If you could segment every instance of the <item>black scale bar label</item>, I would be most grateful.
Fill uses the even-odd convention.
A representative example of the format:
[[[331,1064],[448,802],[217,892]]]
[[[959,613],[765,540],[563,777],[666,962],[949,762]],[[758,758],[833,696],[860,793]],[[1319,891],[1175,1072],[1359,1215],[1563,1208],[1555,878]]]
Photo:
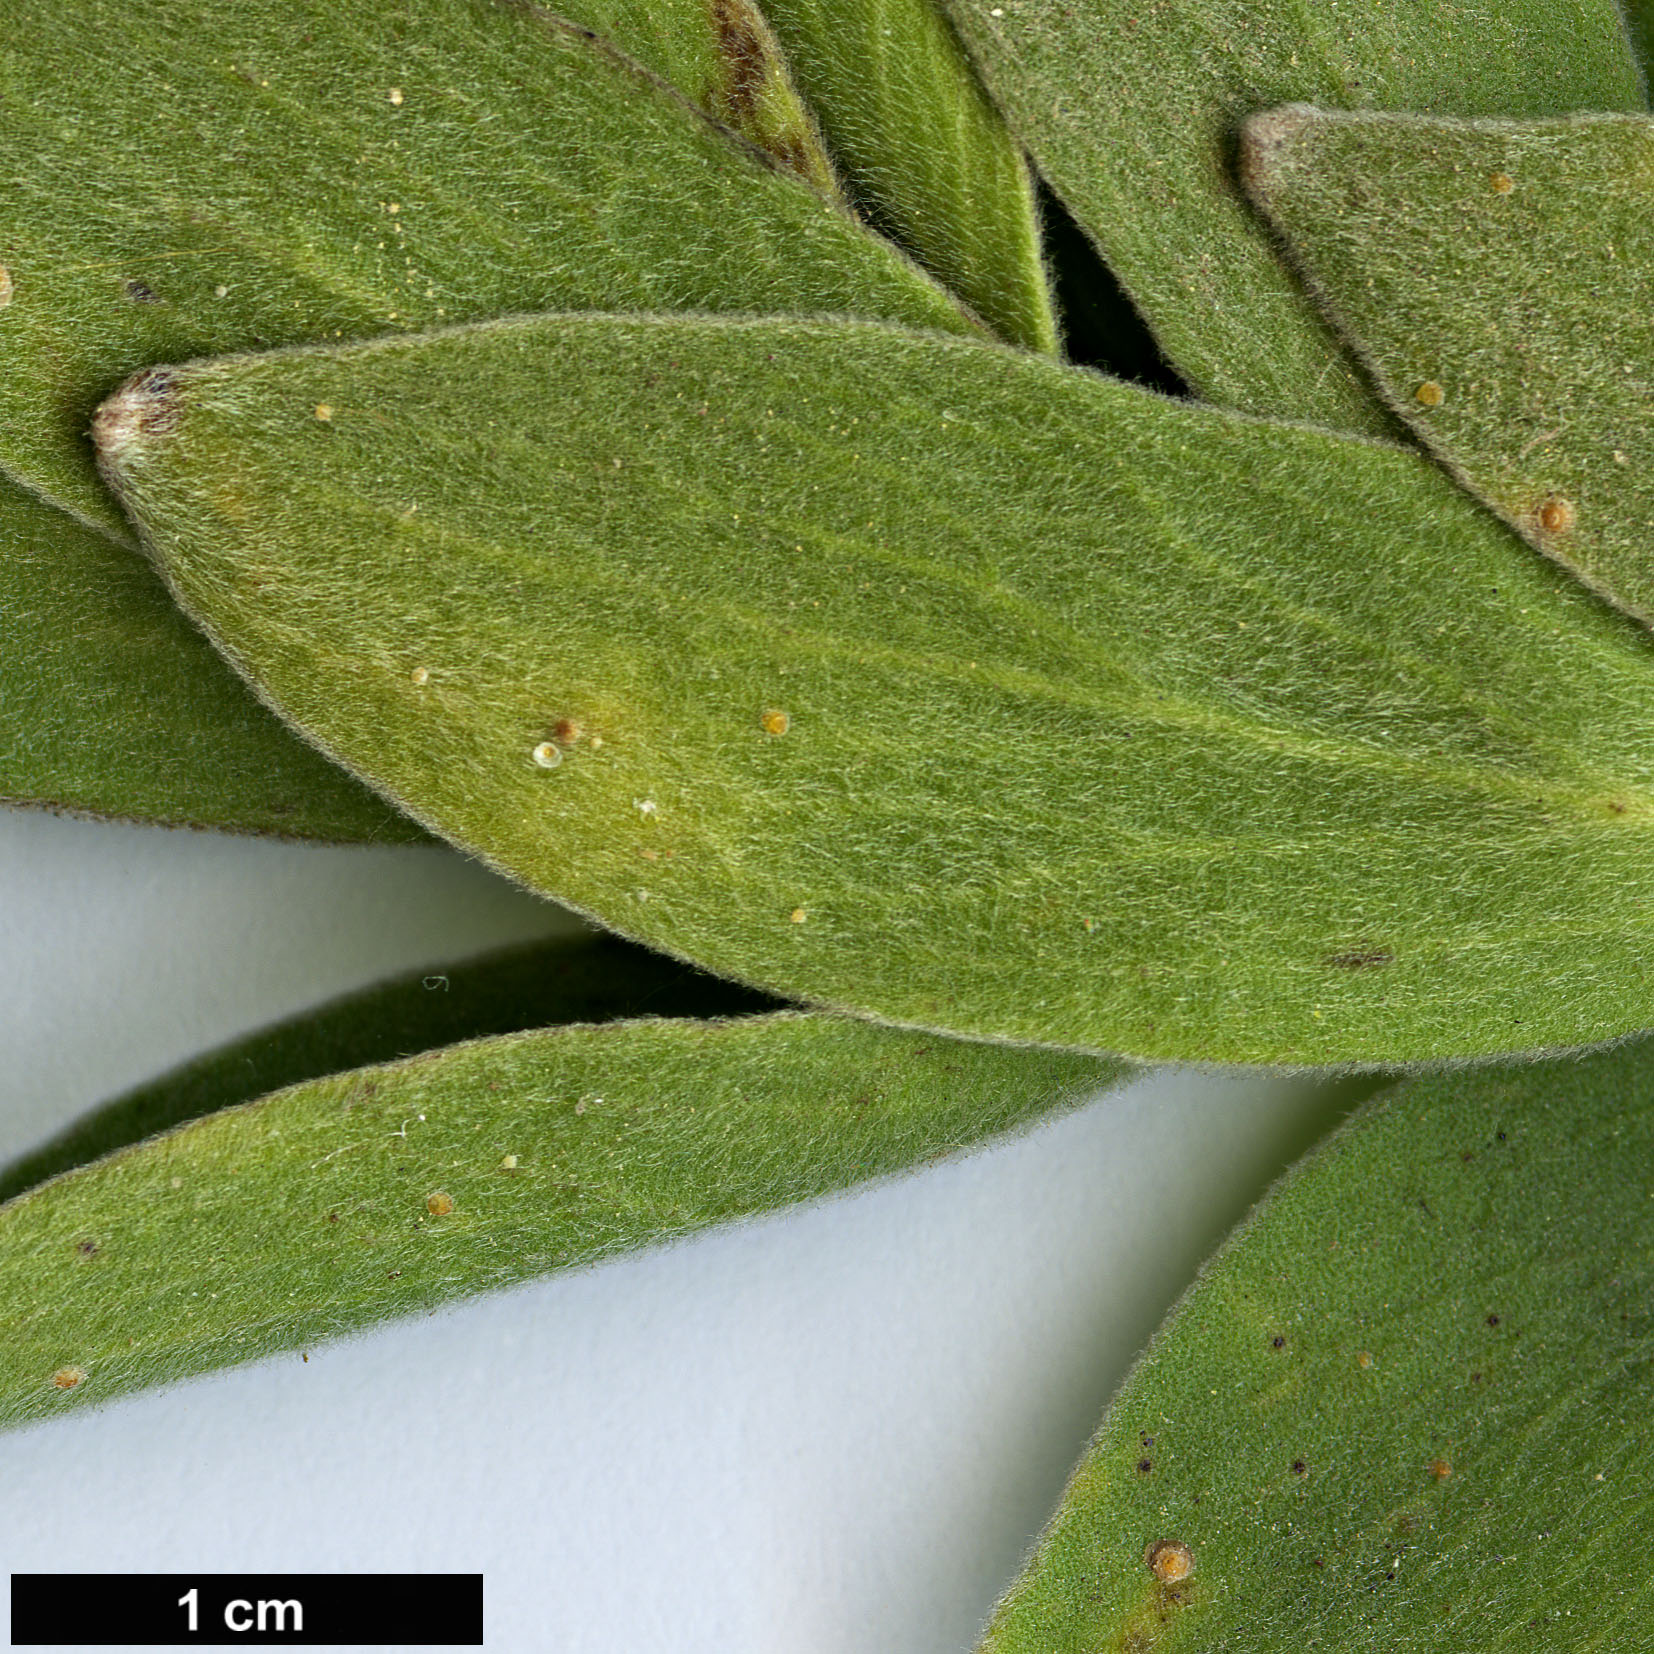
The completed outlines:
[[[198,1574],[12,1574],[11,1579],[11,1642],[14,1647],[75,1645],[128,1646],[267,1646],[319,1644],[356,1645],[483,1646],[483,1577],[479,1574]]]

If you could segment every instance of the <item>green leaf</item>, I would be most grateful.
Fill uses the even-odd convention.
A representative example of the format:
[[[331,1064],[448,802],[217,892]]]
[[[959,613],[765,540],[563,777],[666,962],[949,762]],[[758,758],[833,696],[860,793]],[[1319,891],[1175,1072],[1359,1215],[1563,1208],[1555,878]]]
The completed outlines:
[[[369,988],[233,1042],[104,1104],[34,1151],[0,1169],[0,1202],[40,1182],[187,1121],[288,1086],[372,1063],[396,1060],[463,1040],[571,1022],[604,1022],[627,1017],[721,1017],[777,1009],[775,1000],[611,937],[599,934],[532,943]]]
[[[857,208],[965,300],[1003,339],[1033,350],[1055,352],[1056,324],[1042,260],[1034,189],[1024,158],[985,92],[949,24],[931,0],[766,0],[766,11],[786,49],[794,75],[819,120]]]
[[[769,156],[738,142],[674,90],[577,26],[509,0],[425,0],[415,8],[362,0],[297,9],[273,0],[19,0],[0,39],[0,259],[10,272],[0,320],[0,463],[34,490],[119,537],[128,530],[98,484],[83,435],[98,399],[146,363],[229,350],[378,335],[453,320],[558,307],[845,312],[964,332],[972,328],[940,287]],[[632,20],[655,9],[591,0],[595,19]],[[661,13],[655,46],[672,37],[671,17],[704,14],[685,0]]]
[[[1498,1649],[1627,1649],[1644,1646],[1654,1591],[1647,1480],[1654,1435],[1654,1049],[1647,1041],[1575,1062],[1416,1080],[1380,1096],[1287,1177],[1202,1273],[1119,1392],[1024,1575],[1001,1604],[981,1654],[1090,1654],[1099,1649],[1237,1651],[1380,1649],[1467,1654]]]
[[[1328,312],[1364,360],[1385,397],[1459,479],[1544,552],[1646,623],[1654,623],[1654,321],[1647,276],[1654,263],[1654,119],[1611,116],[1519,124],[1337,115],[1290,108],[1250,122],[1245,140],[1249,178]]]
[[[557,0],[557,19],[591,30],[685,94],[695,104],[825,194],[838,198],[839,185],[815,122],[801,100],[792,73],[770,24],[753,0]],[[503,0],[530,15],[539,9],[524,0]]]
[[[5,804],[42,804],[82,813],[341,841],[413,842],[425,838],[419,830],[283,727],[231,673],[175,607],[152,569],[137,557],[0,477],[0,795]]]
[[[145,375],[98,415],[106,464],[183,602],[289,719],[444,836],[625,933],[791,997],[965,1034],[1206,1061],[1382,1064],[1604,1040],[1650,1023],[1654,929],[1654,639],[1535,554],[1417,452],[1190,406],[1034,356],[869,324],[579,316],[531,318],[364,346],[229,360]]]
[[[1646,92],[1654,62],[1654,0],[1619,0],[1629,39],[1642,71]]]
[[[1283,268],[1232,175],[1235,126],[1243,116],[1287,101],[1512,117],[1643,107],[1641,83],[1613,0],[1520,0],[1495,8],[1440,2],[1351,8],[1331,0],[1207,0],[1201,5],[1142,5],[1139,0],[946,0],[991,92],[1037,164],[1102,250],[1181,373],[1207,398],[1231,407],[1373,433],[1392,429],[1330,331]]]
[[[0,1422],[20,1422],[141,1387],[312,1342],[398,1315],[906,1169],[1074,1103],[1120,1076],[1119,1068],[1082,1057],[975,1046],[816,1017],[785,1014],[723,1022],[637,1021],[505,1036],[303,1085],[213,1116],[43,1186],[0,1210]]]

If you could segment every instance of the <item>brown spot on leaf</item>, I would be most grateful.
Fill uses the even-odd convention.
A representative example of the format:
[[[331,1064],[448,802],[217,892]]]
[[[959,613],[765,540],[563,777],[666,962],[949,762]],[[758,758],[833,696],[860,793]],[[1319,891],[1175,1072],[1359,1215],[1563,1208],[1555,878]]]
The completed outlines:
[[[1446,1460],[1439,1458],[1431,1460],[1427,1468],[1432,1479],[1439,1482],[1447,1479],[1452,1473],[1452,1467]]]
[[[437,1190],[427,1195],[426,1204],[428,1212],[434,1216],[440,1217],[450,1215],[456,1207],[453,1197],[445,1191]]]
[[[142,280],[132,279],[125,282],[124,287],[125,296],[133,303],[148,305],[162,303],[160,296]]]
[[[1382,947],[1369,945],[1327,956],[1323,963],[1333,968],[1345,970],[1358,970],[1384,967],[1394,961],[1393,951]]]
[[[1552,495],[1540,505],[1536,514],[1539,527],[1547,534],[1560,534],[1571,530],[1575,525],[1577,514],[1574,505],[1564,497]]]
[[[1508,194],[1514,189],[1514,183],[1510,175],[1498,170],[1489,176],[1489,187],[1495,194]]]
[[[1195,1561],[1191,1548],[1183,1542],[1175,1539],[1161,1539],[1150,1544],[1144,1554],[1145,1564],[1159,1581],[1165,1584],[1175,1584],[1187,1578],[1194,1571]]]
[[[1137,1465],[1137,1469],[1140,1474],[1146,1475],[1152,1472],[1153,1466],[1152,1461],[1147,1458],[1142,1458]]]
[[[717,43],[718,73],[703,102],[708,109],[775,162],[806,178],[814,173],[802,133],[765,117],[764,100],[771,82],[782,80],[779,52],[761,12],[747,0],[708,0],[708,14]]]
[[[96,1255],[99,1250],[97,1243],[90,1239],[84,1239],[76,1244],[76,1252],[83,1257],[91,1257]]]
[[[70,1365],[59,1369],[52,1374],[50,1382],[56,1388],[66,1391],[79,1387],[86,1379],[86,1372],[77,1366]]]
[[[552,732],[553,739],[563,746],[571,745],[578,741],[582,732],[580,724],[574,719],[565,717],[560,719],[553,725]]]

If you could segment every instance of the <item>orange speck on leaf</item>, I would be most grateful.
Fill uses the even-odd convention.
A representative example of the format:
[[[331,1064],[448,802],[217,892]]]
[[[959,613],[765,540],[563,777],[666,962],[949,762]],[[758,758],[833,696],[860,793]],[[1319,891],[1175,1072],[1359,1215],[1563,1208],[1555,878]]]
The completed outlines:
[[[76,1388],[84,1382],[87,1376],[84,1370],[76,1366],[66,1366],[53,1373],[50,1381],[54,1387],[66,1391]]]
[[[1546,533],[1562,533],[1572,529],[1576,520],[1576,511],[1571,502],[1559,496],[1553,496],[1542,503],[1537,514],[1539,525]]]
[[[1175,1584],[1187,1578],[1194,1571],[1194,1556],[1189,1546],[1181,1541],[1170,1539],[1154,1541],[1146,1550],[1144,1558],[1146,1564],[1157,1579],[1166,1584]]]
[[[785,711],[773,708],[765,711],[760,720],[763,731],[772,736],[781,736],[786,734],[790,727],[790,717]]]

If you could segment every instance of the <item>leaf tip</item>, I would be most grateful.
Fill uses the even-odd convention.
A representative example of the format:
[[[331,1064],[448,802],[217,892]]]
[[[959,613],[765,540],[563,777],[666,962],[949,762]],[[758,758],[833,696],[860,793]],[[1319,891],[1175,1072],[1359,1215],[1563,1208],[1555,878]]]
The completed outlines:
[[[1254,198],[1261,198],[1285,155],[1301,133],[1321,112],[1309,104],[1289,104],[1247,118],[1241,125],[1239,136],[1238,169],[1242,183]]]
[[[180,411],[174,395],[175,376],[169,368],[157,367],[144,370],[131,377],[100,405],[92,421],[91,434],[100,470],[106,482],[118,491],[122,466],[131,450],[145,441],[168,435],[178,427]]]

